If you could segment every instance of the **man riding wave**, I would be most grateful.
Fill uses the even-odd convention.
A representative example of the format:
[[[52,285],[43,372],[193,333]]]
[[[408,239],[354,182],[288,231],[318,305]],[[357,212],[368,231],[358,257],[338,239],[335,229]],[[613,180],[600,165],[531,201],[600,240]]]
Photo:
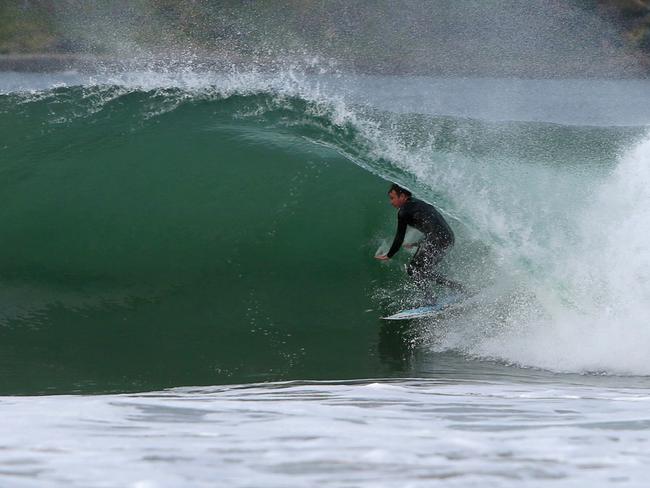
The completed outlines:
[[[448,251],[453,247],[455,240],[453,232],[441,214],[431,205],[413,197],[410,191],[394,183],[390,188],[388,193],[391,205],[399,209],[397,231],[389,251],[384,255],[375,256],[380,260],[388,260],[394,256],[402,246],[408,225],[421,232],[424,236],[418,245],[418,249],[407,266],[407,273],[420,285],[433,282],[459,290],[464,289],[461,285],[442,276],[436,268]]]

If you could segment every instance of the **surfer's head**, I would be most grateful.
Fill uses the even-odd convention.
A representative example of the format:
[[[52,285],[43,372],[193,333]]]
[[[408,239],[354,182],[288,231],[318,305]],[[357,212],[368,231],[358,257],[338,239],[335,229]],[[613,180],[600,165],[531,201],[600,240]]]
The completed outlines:
[[[392,184],[388,192],[391,204],[396,208],[400,208],[410,199],[412,195],[410,191],[396,184]]]

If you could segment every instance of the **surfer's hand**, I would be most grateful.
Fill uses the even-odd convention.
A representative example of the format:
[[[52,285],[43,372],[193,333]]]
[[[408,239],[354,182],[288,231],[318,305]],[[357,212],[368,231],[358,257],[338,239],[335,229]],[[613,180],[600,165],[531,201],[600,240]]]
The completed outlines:
[[[378,255],[374,257],[379,260],[385,261],[391,259],[386,255]]]

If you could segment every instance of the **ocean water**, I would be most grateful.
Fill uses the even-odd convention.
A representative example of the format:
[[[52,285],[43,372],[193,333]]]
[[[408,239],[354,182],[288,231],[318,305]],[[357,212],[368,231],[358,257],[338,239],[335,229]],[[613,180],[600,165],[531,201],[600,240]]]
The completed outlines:
[[[0,404],[3,419],[0,452],[1,486],[463,486],[610,486],[644,486],[647,470],[650,320],[650,136],[650,84],[646,81],[453,79],[246,73],[146,72],[95,74],[0,74]],[[379,318],[418,301],[402,269],[409,252],[386,264],[372,258],[391,241],[396,218],[386,199],[387,185],[396,180],[441,209],[456,233],[458,243],[444,264],[446,272],[476,293],[471,302],[432,319],[397,324]]]

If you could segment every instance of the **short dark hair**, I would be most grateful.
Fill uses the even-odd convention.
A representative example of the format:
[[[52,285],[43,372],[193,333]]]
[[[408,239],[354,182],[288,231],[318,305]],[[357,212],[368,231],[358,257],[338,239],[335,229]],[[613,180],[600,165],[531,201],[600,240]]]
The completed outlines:
[[[402,187],[395,183],[393,183],[390,188],[388,192],[389,194],[393,191],[395,191],[398,196],[403,194],[410,198],[413,194],[408,190]]]

